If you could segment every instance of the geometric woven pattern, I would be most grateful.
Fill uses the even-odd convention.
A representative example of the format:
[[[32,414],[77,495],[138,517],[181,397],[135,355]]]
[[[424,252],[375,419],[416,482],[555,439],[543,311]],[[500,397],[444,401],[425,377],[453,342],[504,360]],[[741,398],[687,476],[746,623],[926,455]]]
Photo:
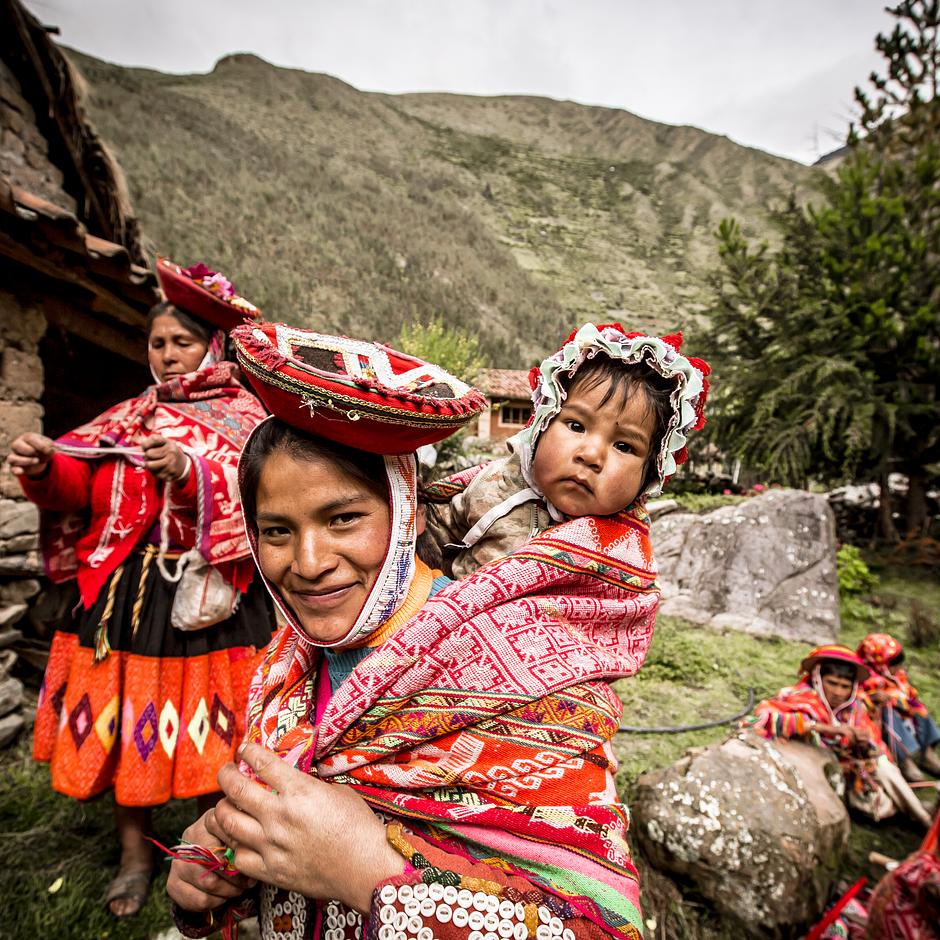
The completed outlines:
[[[198,754],[202,754],[210,728],[209,723],[208,710],[206,704],[205,698],[200,698],[198,705],[187,727],[187,731],[195,747]]]
[[[119,703],[119,697],[114,695],[96,719],[94,727],[99,740],[106,753],[110,753],[116,741],[118,733]]]
[[[316,714],[301,717],[309,699],[313,669],[323,662],[298,632],[287,627],[276,635],[250,688],[247,737],[277,751],[285,761],[318,777],[357,788],[373,809],[421,834],[466,859],[512,858],[513,868],[537,893],[572,899],[573,908],[611,936],[641,937],[638,882],[626,838],[628,816],[615,791],[610,742],[619,725],[623,707],[607,681],[637,672],[649,648],[658,600],[645,512],[639,508],[615,517],[573,519],[526,543],[521,549],[436,592],[413,617],[357,665],[330,697],[317,702]]]
[[[153,702],[149,702],[141,715],[135,724],[133,738],[139,754],[144,762],[148,760],[157,743],[159,735],[157,721],[156,709]]]
[[[209,721],[212,729],[227,745],[231,745],[235,731],[235,715],[221,700],[218,695],[214,695]]]
[[[167,699],[160,714],[159,723],[159,734],[160,742],[167,757],[172,758],[175,750],[179,727],[179,716],[176,709],[171,701]]]
[[[80,749],[92,728],[92,715],[88,693],[85,693],[70,714],[68,720],[69,727],[74,741],[76,749]]]

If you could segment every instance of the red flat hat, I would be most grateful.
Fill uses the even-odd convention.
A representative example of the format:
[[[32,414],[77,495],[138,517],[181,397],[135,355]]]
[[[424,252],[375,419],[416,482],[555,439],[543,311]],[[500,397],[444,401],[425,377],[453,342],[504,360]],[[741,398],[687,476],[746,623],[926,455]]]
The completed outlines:
[[[261,311],[234,291],[230,282],[221,273],[210,271],[204,264],[199,263],[185,269],[165,258],[157,256],[157,274],[164,293],[168,301],[185,312],[219,329],[230,330],[247,319],[256,319],[260,317]]]
[[[437,366],[376,343],[270,323],[244,324],[231,331],[239,363],[258,396],[275,416],[301,430],[355,448],[379,454],[402,454],[446,438],[488,407],[482,394]]]
[[[836,644],[818,646],[810,652],[799,665],[801,674],[809,673],[819,663],[829,660],[842,662],[851,665],[855,668],[857,681],[861,682],[868,678],[871,673],[870,669],[859,657],[856,653],[847,647]]]

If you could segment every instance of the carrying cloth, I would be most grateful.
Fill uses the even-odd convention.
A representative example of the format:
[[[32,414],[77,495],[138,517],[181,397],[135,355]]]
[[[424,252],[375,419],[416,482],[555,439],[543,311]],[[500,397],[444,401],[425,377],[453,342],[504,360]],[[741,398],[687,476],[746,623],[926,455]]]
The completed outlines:
[[[98,472],[104,474],[110,505],[92,516],[102,520],[88,529],[88,514],[82,499],[75,499],[79,508],[43,509],[41,529],[43,554],[47,574],[55,583],[77,578],[84,607],[89,609],[110,575],[149,534],[159,520],[164,497],[164,485],[142,467],[142,458],[126,454],[104,457],[101,448],[134,446],[143,438],[157,433],[178,444],[194,463],[189,485],[199,489],[193,495],[204,500],[209,523],[196,546],[210,564],[218,566],[235,562],[249,555],[237,490],[237,457],[248,435],[265,415],[259,401],[236,382],[237,365],[224,361],[148,388],[141,396],[124,401],[59,439],[73,455],[87,448],[92,459],[102,461]],[[165,514],[168,543],[187,547],[197,544],[195,499],[188,504],[173,501],[174,486],[166,488],[171,499]],[[42,506],[41,491],[56,489],[54,475],[64,471],[59,462],[72,460],[75,479],[83,481],[76,457],[55,456],[48,477],[37,481],[23,480],[24,490]]]
[[[632,515],[572,520],[435,594],[417,615],[353,669],[314,724],[317,679],[323,656],[296,627],[287,627],[274,639],[249,693],[247,739],[265,745],[303,771],[355,787],[374,808],[447,852],[518,875],[568,904],[610,936],[640,938],[642,929],[637,878],[626,841],[628,815],[613,786],[611,740],[620,723],[622,705],[605,680],[632,675],[642,666],[652,635],[658,591],[653,574],[648,517],[639,508]],[[441,937],[464,936],[462,932],[437,924]]]

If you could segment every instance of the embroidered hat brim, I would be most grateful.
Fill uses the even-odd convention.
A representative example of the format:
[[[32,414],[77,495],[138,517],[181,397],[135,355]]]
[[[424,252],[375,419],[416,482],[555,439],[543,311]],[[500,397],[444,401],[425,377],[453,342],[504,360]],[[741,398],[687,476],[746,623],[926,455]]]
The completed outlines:
[[[671,397],[672,413],[662,438],[658,454],[654,454],[656,474],[641,496],[655,496],[660,494],[664,485],[688,457],[687,443],[690,434],[705,424],[704,407],[708,392],[710,368],[703,360],[682,355],[679,351],[682,343],[681,333],[658,337],[636,332],[627,332],[620,323],[596,325],[588,323],[572,333],[559,350],[530,371],[529,379],[532,390],[533,411],[528,425],[506,442],[518,454],[525,480],[538,491],[531,469],[539,437],[559,412],[566,397],[565,384],[588,359],[601,355],[628,364],[643,362],[663,377],[674,380],[675,386]],[[553,506],[548,505],[554,519],[561,518]]]
[[[407,454],[424,445],[439,442],[461,428],[488,406],[482,394],[439,367],[380,344],[290,327],[284,323],[243,324],[231,332],[238,359],[246,377],[269,411],[296,428],[359,449],[383,455]]]
[[[262,311],[237,294],[228,298],[205,287],[178,265],[166,258],[157,257],[157,274],[166,299],[176,307],[216,328],[228,331],[245,321],[259,318]]]

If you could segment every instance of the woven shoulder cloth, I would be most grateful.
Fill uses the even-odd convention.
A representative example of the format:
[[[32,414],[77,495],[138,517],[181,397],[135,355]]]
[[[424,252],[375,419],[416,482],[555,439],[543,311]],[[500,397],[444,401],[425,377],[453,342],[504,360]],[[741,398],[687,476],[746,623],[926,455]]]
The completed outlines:
[[[580,517],[546,532],[518,550],[435,594],[412,620],[357,666],[329,702],[317,728],[308,723],[318,654],[293,631],[280,633],[255,679],[249,702],[249,739],[265,744],[300,769],[355,786],[372,806],[450,852],[475,860],[499,860],[499,866],[562,898],[612,936],[640,937],[638,885],[626,840],[628,816],[613,787],[611,742],[623,709],[607,680],[634,674],[642,665],[651,641],[658,595],[644,511],[607,518]]]

